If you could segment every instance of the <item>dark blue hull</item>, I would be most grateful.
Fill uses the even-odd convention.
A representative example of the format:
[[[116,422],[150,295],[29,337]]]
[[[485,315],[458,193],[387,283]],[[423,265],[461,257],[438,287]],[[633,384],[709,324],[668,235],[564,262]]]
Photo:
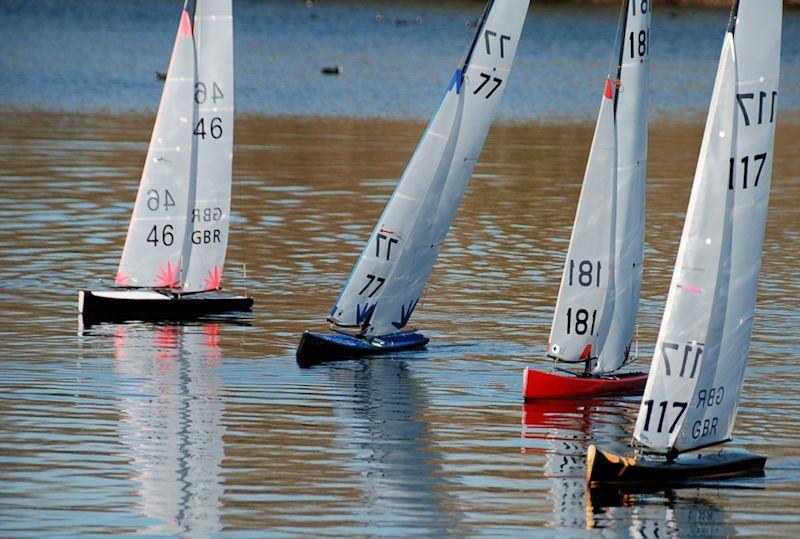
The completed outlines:
[[[430,340],[415,330],[394,333],[386,336],[376,337],[369,339],[334,333],[326,334],[312,333],[308,331],[304,332],[297,350],[296,357],[299,365],[306,366],[324,362],[348,359],[371,355],[384,354],[407,350],[423,348]]]

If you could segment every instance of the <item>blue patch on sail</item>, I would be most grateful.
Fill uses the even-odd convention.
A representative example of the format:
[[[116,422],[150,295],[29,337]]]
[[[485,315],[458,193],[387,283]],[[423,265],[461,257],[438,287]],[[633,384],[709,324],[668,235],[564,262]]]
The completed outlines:
[[[417,300],[410,302],[408,307],[408,311],[406,311],[406,306],[401,306],[401,318],[399,322],[392,322],[392,325],[398,329],[401,329],[406,326],[418,302],[419,297]]]
[[[334,305],[330,313],[330,316],[334,316],[335,313],[337,309],[338,305]]]
[[[377,303],[371,305],[365,304],[363,311],[360,304],[357,304],[357,317],[356,315],[357,324],[363,325],[364,323],[368,323],[376,307]]]
[[[456,93],[460,95],[463,79],[460,68],[456,70],[452,78],[448,87],[448,93],[452,89],[455,84],[456,87]]]

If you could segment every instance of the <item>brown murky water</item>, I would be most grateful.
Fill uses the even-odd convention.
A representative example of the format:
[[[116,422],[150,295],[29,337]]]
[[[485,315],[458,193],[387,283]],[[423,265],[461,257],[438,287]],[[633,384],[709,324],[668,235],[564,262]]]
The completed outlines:
[[[624,451],[638,407],[635,399],[557,406],[521,405],[521,373],[524,365],[547,365],[542,356],[591,136],[591,124],[494,126],[414,323],[433,339],[427,350],[300,370],[294,362],[294,348],[303,329],[324,327],[322,323],[424,128],[414,122],[245,116],[237,123],[233,228],[227,276],[229,289],[247,288],[256,300],[254,316],[243,323],[215,322],[182,325],[108,324],[78,330],[76,290],[110,282],[115,271],[151,127],[152,116],[5,111],[0,116],[0,184],[4,202],[0,218],[0,309],[3,313],[0,392],[0,535],[139,533],[242,536],[269,533],[371,535],[498,534],[551,535],[555,529],[579,536],[588,528],[604,528],[609,535],[795,535],[800,527],[800,480],[797,351],[800,287],[796,247],[800,232],[800,159],[793,147],[800,136],[800,121],[786,121],[778,127],[773,187],[751,357],[733,445],[769,455],[767,477],[599,499],[587,496],[583,480],[585,448],[590,441]],[[648,364],[679,239],[703,126],[659,122],[651,127],[646,268],[641,314],[640,355]]]

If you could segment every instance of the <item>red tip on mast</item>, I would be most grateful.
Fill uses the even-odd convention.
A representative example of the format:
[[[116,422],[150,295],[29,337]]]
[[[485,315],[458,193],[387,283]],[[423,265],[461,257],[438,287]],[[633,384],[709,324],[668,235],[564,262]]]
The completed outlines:
[[[179,29],[179,35],[186,37],[192,37],[192,27],[188,13],[185,9],[182,14]]]

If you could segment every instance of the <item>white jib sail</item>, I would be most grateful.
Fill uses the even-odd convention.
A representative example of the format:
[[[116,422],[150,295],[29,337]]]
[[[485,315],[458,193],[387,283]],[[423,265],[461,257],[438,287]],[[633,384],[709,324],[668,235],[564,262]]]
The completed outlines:
[[[609,329],[602,347],[597,351],[598,357],[594,372],[599,373],[611,372],[620,368],[628,356],[635,329],[642,278],[644,246],[647,150],[650,25],[652,3],[630,0],[627,4],[626,16],[620,43],[621,52],[616,110],[617,142],[617,192],[614,275],[614,300]]]
[[[118,286],[179,288],[181,283],[183,248],[187,222],[189,189],[192,171],[192,126],[194,114],[193,99],[195,76],[195,56],[191,22],[187,12],[183,11],[177,36],[175,42],[131,220],[115,282]]]
[[[233,32],[231,0],[197,0],[194,21],[197,74],[194,90],[194,100],[197,114],[194,121],[196,167],[195,180],[190,194],[189,227],[185,242],[183,291],[188,292],[219,289],[221,282],[228,240],[231,197],[234,117]]]
[[[548,355],[558,359],[573,361],[593,357],[607,332],[614,299],[614,264],[617,167],[617,149],[614,113],[614,84],[609,78],[606,83],[582,186],[548,343]]]
[[[359,328],[368,336],[386,335],[397,331],[406,325],[421,295],[484,143],[496,109],[506,85],[529,3],[521,0],[495,0],[490,4],[463,69],[457,70],[439,107],[423,136],[410,162],[331,313],[331,318],[338,326]]]
[[[730,440],[748,356],[770,187],[778,89],[782,6],[781,0],[741,0],[735,8],[731,26],[726,36],[700,156],[667,304],[634,436],[648,447],[682,452]]]

